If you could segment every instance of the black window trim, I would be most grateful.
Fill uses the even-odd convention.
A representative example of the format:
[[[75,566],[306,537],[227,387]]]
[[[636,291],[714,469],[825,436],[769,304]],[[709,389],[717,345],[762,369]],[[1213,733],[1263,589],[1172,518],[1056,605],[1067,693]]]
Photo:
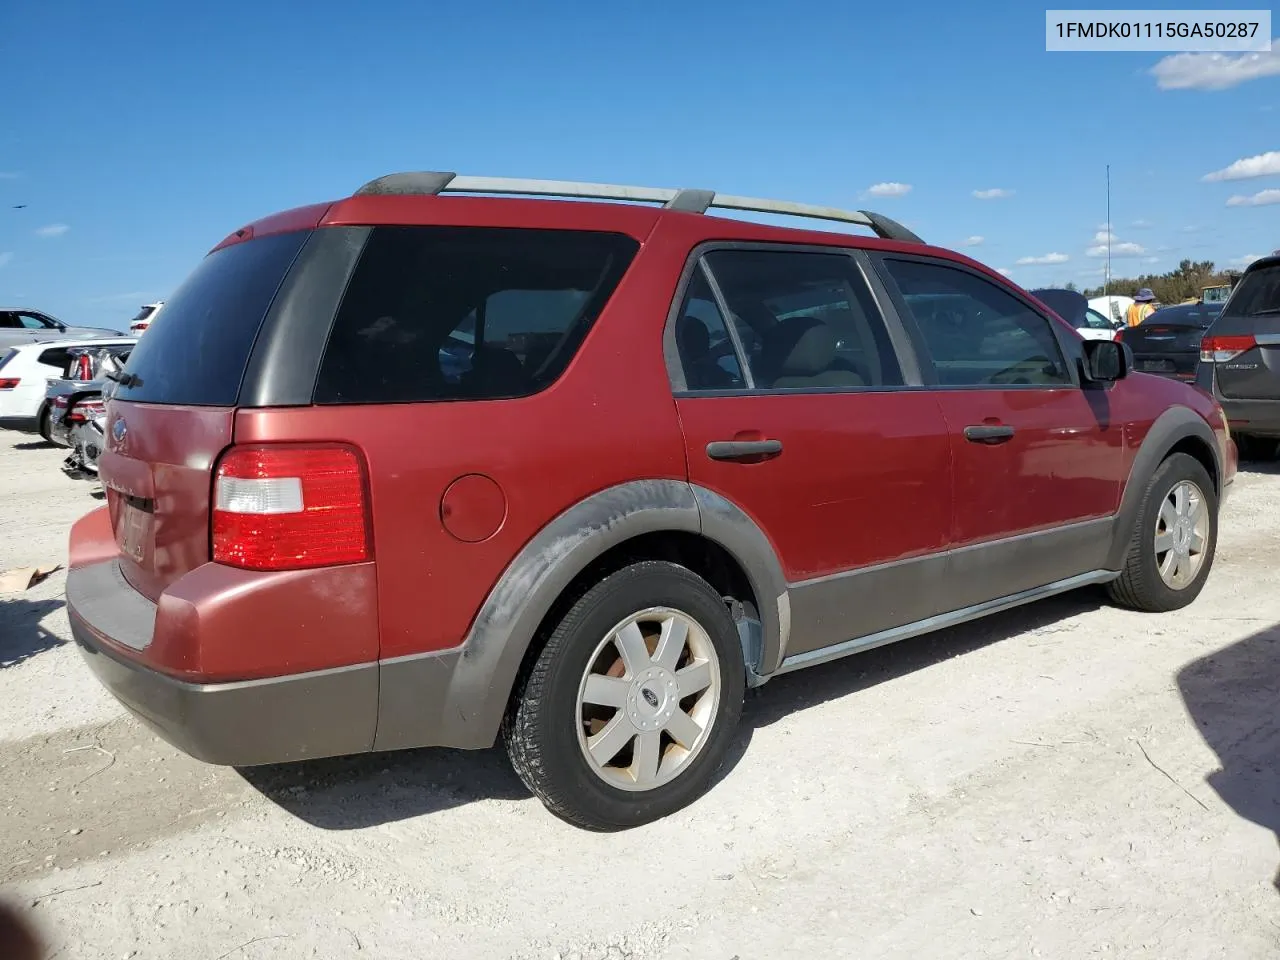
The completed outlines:
[[[1052,390],[1081,389],[1085,382],[1082,375],[1083,341],[1079,336],[1069,336],[1060,323],[1048,315],[1012,284],[997,281],[985,273],[961,262],[942,257],[910,253],[882,253],[878,251],[867,255],[882,284],[898,324],[907,332],[919,358],[928,358],[928,363],[921,363],[920,372],[927,389],[939,391],[1010,390]],[[1042,384],[944,384],[939,382],[932,361],[932,355],[897,285],[885,264],[886,260],[908,261],[943,267],[963,272],[995,286],[1016,300],[1029,312],[1042,319],[1046,323],[1058,346],[1063,364],[1070,379],[1069,383],[1048,385]]]
[[[663,334],[663,355],[674,397],[678,399],[756,396],[780,396],[883,393],[916,390],[926,386],[914,345],[887,296],[887,290],[871,266],[864,249],[822,244],[791,243],[780,241],[735,241],[711,240],[698,243],[688,254],[670,306]],[[839,255],[851,260],[856,276],[861,279],[878,311],[903,378],[904,384],[852,387],[844,386],[779,388],[755,388],[743,346],[714,273],[704,261],[705,255],[720,251],[756,251]],[[695,390],[688,388],[676,336],[676,326],[689,288],[698,270],[705,277],[724,321],[747,387],[731,389]]]

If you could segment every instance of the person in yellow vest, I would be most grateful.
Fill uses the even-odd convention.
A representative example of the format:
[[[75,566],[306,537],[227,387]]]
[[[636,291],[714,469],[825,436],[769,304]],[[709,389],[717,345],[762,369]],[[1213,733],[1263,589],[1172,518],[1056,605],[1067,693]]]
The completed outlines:
[[[1134,297],[1135,303],[1129,307],[1126,318],[1128,327],[1136,327],[1155,311],[1154,305],[1155,297],[1151,289],[1147,288],[1141,288]]]

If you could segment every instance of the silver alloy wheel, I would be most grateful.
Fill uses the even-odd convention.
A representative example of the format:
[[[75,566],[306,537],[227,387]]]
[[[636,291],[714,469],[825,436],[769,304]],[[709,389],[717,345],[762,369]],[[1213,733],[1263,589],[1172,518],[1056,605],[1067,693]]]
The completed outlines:
[[[1193,481],[1181,480],[1173,487],[1162,501],[1157,519],[1154,545],[1157,568],[1164,583],[1174,590],[1184,589],[1193,583],[1202,566],[1208,541],[1210,514],[1202,491]]]
[[[632,615],[612,629],[595,649],[581,682],[576,703],[578,738],[582,752],[593,772],[609,785],[628,791],[648,791],[669,783],[686,769],[708,741],[717,713],[721,691],[721,674],[717,653],[706,631],[690,616],[674,609],[655,606]]]

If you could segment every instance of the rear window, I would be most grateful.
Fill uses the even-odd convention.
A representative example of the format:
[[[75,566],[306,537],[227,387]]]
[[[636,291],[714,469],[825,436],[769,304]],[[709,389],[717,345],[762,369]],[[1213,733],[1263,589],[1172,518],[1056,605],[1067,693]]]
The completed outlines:
[[[0,359],[0,368],[2,368],[10,362],[18,353],[17,348],[10,348]]]
[[[254,340],[285,275],[310,234],[304,231],[267,236],[231,245],[208,255],[165,304],[166,322],[148,331],[131,353],[124,373],[134,375],[115,392],[118,399],[139,402],[190,405],[228,406],[235,405]]]
[[[1249,272],[1244,276],[1223,310],[1223,316],[1240,317],[1280,314],[1280,263]]]
[[[155,311],[155,306],[146,305],[141,307],[138,314],[134,316],[130,322],[132,324],[139,323],[148,319]]]
[[[342,302],[323,359],[314,397],[316,403],[375,403],[508,398],[531,395],[553,383],[565,369],[615,289],[640,246],[633,238],[618,234],[571,231],[461,227],[378,227],[372,231]]]

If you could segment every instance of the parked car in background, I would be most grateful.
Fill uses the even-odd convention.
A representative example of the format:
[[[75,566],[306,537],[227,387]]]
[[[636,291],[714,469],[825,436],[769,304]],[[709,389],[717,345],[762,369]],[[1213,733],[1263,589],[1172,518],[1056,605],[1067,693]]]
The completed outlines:
[[[346,198],[274,215],[225,237],[168,300],[163,320],[137,342],[109,402],[100,471],[108,502],[72,528],[66,590],[69,625],[90,669],[133,713],[189,754],[219,764],[250,765],[427,745],[486,750],[501,736],[521,779],[559,817],[596,830],[629,828],[680,810],[709,788],[735,742],[746,689],[774,677],[1087,585],[1105,585],[1115,603],[1143,611],[1169,611],[1193,603],[1212,569],[1219,503],[1235,477],[1235,454],[1218,404],[1187,384],[1133,374],[1122,344],[1080,338],[1055,314],[998,273],[876,214],[686,190],[415,174],[378,178]],[[819,218],[840,227],[797,229],[706,215],[714,208]],[[878,237],[839,232],[855,223]]]
[[[78,358],[81,352],[92,352],[100,348],[130,350],[137,340],[126,338],[112,338],[101,340],[57,340],[45,342],[32,342],[9,348],[0,357],[0,428],[27,431],[38,431],[48,441],[49,412],[48,395],[50,379],[74,376],[72,357]]]
[[[1095,340],[1113,340],[1117,331],[1123,327],[1123,321],[1113,321],[1091,307],[1086,297],[1079,292],[1063,288],[1043,288],[1030,291],[1032,295],[1042,302],[1070,324],[1084,339]]]
[[[149,328],[161,311],[164,305],[164,301],[159,301],[154,303],[143,305],[136,316],[131,321],[129,327],[129,333],[135,336],[139,335]]]
[[[1205,331],[1219,315],[1222,309],[1222,303],[1194,303],[1163,307],[1151,314],[1136,327],[1122,328],[1116,336],[1131,349],[1136,370],[1190,381],[1195,379],[1200,355],[1201,341]]]
[[[112,329],[69,325],[58,319],[42,312],[24,308],[0,308],[0,349],[38,342],[65,339],[87,339],[125,336],[125,332]]]
[[[114,383],[107,378],[123,366],[137,342],[126,342],[121,344],[95,348],[71,348],[64,377],[48,379],[46,395],[49,408],[47,440],[63,446],[74,446],[74,429],[95,411],[102,407],[103,396]]]
[[[1242,456],[1251,459],[1268,459],[1275,456],[1280,438],[1280,251],[1250,263],[1223,306],[1220,314],[1206,332],[1201,345],[1197,384],[1214,396],[1224,409]]]
[[[1135,302],[1132,297],[1120,295],[1110,295],[1092,298],[1088,301],[1089,307],[1098,313],[1122,326],[1125,324],[1128,310]]]

